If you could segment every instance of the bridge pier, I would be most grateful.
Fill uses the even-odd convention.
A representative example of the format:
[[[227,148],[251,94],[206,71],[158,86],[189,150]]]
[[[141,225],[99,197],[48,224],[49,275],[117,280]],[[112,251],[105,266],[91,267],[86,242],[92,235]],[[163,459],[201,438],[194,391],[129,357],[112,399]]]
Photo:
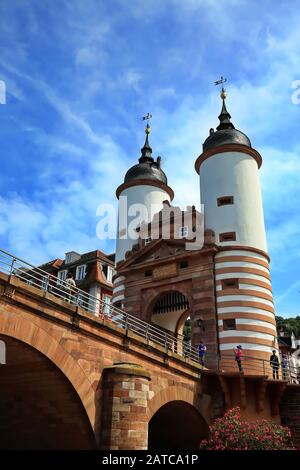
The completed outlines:
[[[118,363],[111,367],[104,368],[103,374],[102,412],[100,445],[102,449],[119,450],[143,450],[147,449],[148,443],[148,421],[147,414],[150,374],[139,365],[128,363]]]

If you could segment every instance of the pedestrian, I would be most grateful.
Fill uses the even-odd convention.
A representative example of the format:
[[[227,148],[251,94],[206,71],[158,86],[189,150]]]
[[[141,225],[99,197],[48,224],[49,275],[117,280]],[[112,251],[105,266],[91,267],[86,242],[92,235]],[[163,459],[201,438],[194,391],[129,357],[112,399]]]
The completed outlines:
[[[287,380],[287,371],[288,363],[287,358],[285,352],[282,352],[281,364],[282,368],[282,378],[284,381]]]
[[[72,298],[72,291],[74,291],[74,287],[76,287],[76,284],[72,273],[70,272],[68,272],[66,277],[65,284],[65,289],[67,293],[67,297],[69,304]]]
[[[242,347],[241,345],[237,345],[235,349],[234,347],[235,357],[235,359],[237,363],[239,370],[239,372],[243,372],[242,361]]]
[[[207,347],[206,349],[206,347],[202,340],[201,340],[198,346],[198,352],[199,360],[201,365],[204,366],[204,359]]]
[[[278,381],[279,376],[278,372],[279,368],[279,360],[277,354],[276,356],[276,351],[275,348],[272,352],[274,353],[270,356],[270,366],[272,367],[273,373],[273,379],[275,380],[277,379]]]

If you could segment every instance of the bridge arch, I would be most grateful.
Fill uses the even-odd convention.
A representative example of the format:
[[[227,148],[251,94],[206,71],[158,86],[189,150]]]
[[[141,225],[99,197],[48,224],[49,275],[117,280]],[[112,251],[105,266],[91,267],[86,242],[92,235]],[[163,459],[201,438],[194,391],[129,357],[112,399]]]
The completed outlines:
[[[95,393],[90,382],[86,376],[83,370],[76,361],[55,338],[37,324],[26,319],[22,316],[9,311],[9,305],[8,310],[2,311],[0,317],[0,335],[15,339],[31,347],[39,352],[51,361],[64,375],[69,381],[78,395],[81,401],[90,422],[92,429],[94,428],[95,418],[96,413],[94,397]]]
[[[148,421],[150,421],[153,416],[161,407],[170,402],[178,400],[183,401],[187,403],[196,408],[198,412],[202,415],[208,425],[210,422],[210,416],[208,403],[194,400],[196,395],[194,390],[189,389],[181,385],[173,385],[163,389],[154,395],[150,401],[149,399],[147,414]]]
[[[208,435],[209,412],[207,405],[200,402],[196,403],[195,396],[195,392],[182,386],[171,386],[162,390],[153,397],[149,403],[147,416],[149,421],[148,436],[148,446],[149,450],[164,449],[198,449],[200,441]]]

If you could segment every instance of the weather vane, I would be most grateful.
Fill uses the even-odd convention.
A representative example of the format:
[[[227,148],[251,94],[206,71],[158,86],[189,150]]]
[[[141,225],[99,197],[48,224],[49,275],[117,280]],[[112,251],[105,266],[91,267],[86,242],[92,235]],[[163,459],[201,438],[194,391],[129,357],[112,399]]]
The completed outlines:
[[[220,79],[214,82],[215,85],[220,85],[222,84],[221,94],[220,95],[223,100],[226,98],[226,92],[223,85],[226,81],[227,83],[227,79],[222,76],[221,75]]]
[[[153,116],[149,113],[146,113],[148,114],[144,116],[143,115],[142,120],[146,120],[149,121],[152,117]]]
[[[143,116],[142,120],[147,120],[147,124],[145,130],[146,135],[150,134],[151,129],[149,123],[149,121],[152,117],[153,116],[149,113],[146,114],[148,115]]]

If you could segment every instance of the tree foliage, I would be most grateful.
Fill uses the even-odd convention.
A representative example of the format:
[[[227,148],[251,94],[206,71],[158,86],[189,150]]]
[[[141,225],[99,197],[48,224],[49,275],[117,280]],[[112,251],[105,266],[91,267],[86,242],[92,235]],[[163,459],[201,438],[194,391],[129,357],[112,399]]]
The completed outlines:
[[[254,422],[246,422],[241,420],[240,412],[240,408],[237,407],[230,410],[221,418],[216,420],[211,426],[208,439],[202,441],[200,445],[200,449],[207,450],[296,450],[292,442],[290,430],[286,427],[264,420],[258,420]]]
[[[288,335],[290,335],[294,332],[295,338],[300,337],[300,316],[293,317],[289,318],[284,318],[280,316],[275,316],[277,328],[278,333],[282,328]]]

